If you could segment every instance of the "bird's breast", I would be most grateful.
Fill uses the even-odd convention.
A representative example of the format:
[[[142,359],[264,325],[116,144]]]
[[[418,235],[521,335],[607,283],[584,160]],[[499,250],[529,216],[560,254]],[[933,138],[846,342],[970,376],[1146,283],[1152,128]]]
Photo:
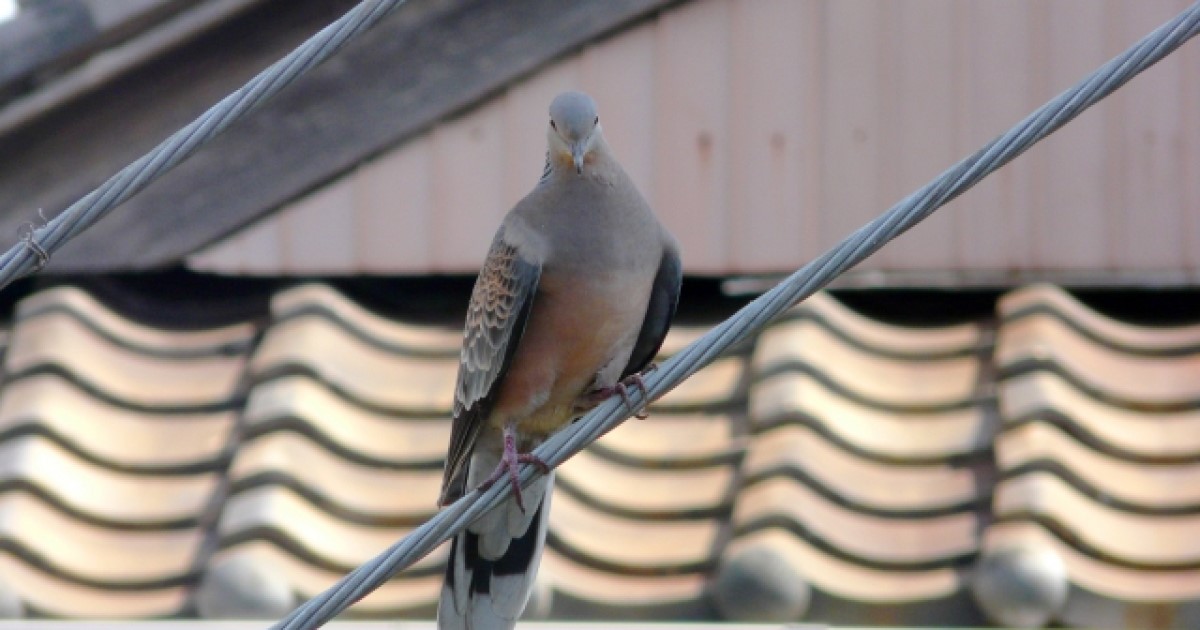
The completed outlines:
[[[615,362],[626,363],[642,323],[652,278],[616,271],[589,274],[581,277],[575,274],[557,274],[549,271],[543,273],[526,328],[493,408],[492,423],[498,426],[515,419],[523,435],[547,435],[570,422],[575,413],[576,400],[591,385],[602,368]]]

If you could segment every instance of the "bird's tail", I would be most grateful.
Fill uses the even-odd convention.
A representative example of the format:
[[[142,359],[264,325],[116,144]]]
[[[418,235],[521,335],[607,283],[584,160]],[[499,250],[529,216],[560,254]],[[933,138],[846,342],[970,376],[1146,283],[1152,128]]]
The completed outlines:
[[[553,472],[536,480],[522,492],[527,510],[523,512],[511,497],[463,531],[454,538],[438,608],[438,627],[442,630],[489,630],[512,629],[523,611],[533,588],[546,536],[554,476]]]

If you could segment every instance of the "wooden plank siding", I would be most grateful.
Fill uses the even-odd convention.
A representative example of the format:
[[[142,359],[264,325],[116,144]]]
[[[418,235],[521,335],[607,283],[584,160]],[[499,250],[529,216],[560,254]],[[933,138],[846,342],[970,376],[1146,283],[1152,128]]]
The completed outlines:
[[[781,272],[801,265],[1015,122],[1188,5],[1188,0],[1154,0],[1135,4],[1093,1],[968,3],[940,0],[888,3],[859,0],[692,0],[588,45],[507,87],[464,114],[439,122],[418,136],[284,208],[277,214],[187,259],[195,269],[234,274],[473,273],[500,217],[537,179],[543,159],[545,110],[554,93],[574,86],[596,96],[609,142],[662,218],[681,239],[687,273],[709,275]],[[990,277],[1003,284],[1040,277],[1196,283],[1200,275],[1200,81],[1200,46],[1191,43],[859,267],[921,283],[937,278]],[[265,233],[277,234],[284,242],[261,249]],[[337,256],[314,250],[320,247],[350,249]],[[334,223],[359,225],[348,233]]]
[[[589,42],[647,18],[676,0],[507,0],[411,0],[326,62],[249,114],[228,131],[122,205],[55,254],[46,272],[61,274],[159,269],[180,264],[182,259],[459,114]],[[38,207],[52,215],[125,166],[354,5],[357,0],[195,0],[187,11],[78,67],[0,108],[0,232],[15,240],[23,224],[36,219]],[[312,255],[315,260],[353,260],[354,254]],[[540,155],[530,170],[540,169]]]
[[[100,49],[118,42],[148,25],[164,19],[188,7],[188,0],[123,0],[119,2],[108,0],[41,0],[18,2],[20,9],[11,20],[0,22],[0,93],[22,91],[15,85],[23,82],[38,83],[36,76],[40,73],[53,74],[58,69],[74,63]]]

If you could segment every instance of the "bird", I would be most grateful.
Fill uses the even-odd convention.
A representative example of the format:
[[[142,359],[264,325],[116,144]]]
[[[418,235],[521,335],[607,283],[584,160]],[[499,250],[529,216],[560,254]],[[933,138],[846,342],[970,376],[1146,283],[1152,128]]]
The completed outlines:
[[[644,384],[640,378],[653,364],[677,310],[682,279],[679,246],[615,158],[604,138],[595,100],[580,91],[560,93],[550,104],[545,165],[539,182],[505,216],[492,241],[468,304],[453,404],[451,434],[438,504],[444,507],[473,489],[485,489],[499,481],[513,483],[513,495],[454,537],[437,611],[439,628],[446,630],[489,630],[514,627],[529,600],[546,537],[554,473],[530,450],[610,396],[621,394],[628,406],[627,388]],[[531,463],[545,472],[522,491],[516,477],[521,463]]]

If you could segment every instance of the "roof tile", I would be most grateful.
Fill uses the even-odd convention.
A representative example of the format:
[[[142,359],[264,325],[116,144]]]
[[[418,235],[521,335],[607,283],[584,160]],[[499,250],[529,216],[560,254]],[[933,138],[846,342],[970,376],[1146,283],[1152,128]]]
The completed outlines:
[[[1001,327],[997,343],[996,358],[999,369],[1006,374],[1018,374],[1038,369],[1058,372],[1076,387],[1108,404],[1142,410],[1173,411],[1200,408],[1200,351],[1179,356],[1152,356],[1133,354],[1106,347],[1086,337],[1059,319],[1041,315],[1024,317],[1007,322]]]
[[[67,314],[113,343],[147,354],[159,354],[167,356],[195,356],[245,353],[257,330],[251,323],[242,323],[206,330],[164,330],[141,324],[123,317],[80,289],[69,286],[60,286],[36,292],[21,300],[17,306],[15,315],[18,322],[53,313]]]
[[[843,396],[867,404],[906,410],[934,410],[964,406],[974,395],[980,376],[980,361],[972,356],[929,359],[903,359],[881,355],[849,343],[818,324],[807,320],[794,320],[769,327],[759,335],[753,361],[753,368],[759,376],[788,371],[802,371],[825,381],[827,385]]]
[[[1061,288],[1053,285],[1037,284],[1015,290],[1004,295],[997,304],[998,314],[1009,322],[1024,318],[1047,317],[1059,320],[1095,342],[1128,352],[1152,354],[1160,353],[1171,354],[1200,352],[1200,324],[1166,327],[1153,327],[1129,324],[1109,317],[1089,308]]]
[[[342,570],[332,570],[311,564],[282,548],[269,542],[261,540],[250,540],[218,551],[213,557],[212,564],[218,564],[237,557],[249,558],[251,562],[269,567],[280,575],[305,599],[309,599],[335,584],[346,573]],[[439,572],[415,576],[402,574],[386,583],[351,607],[351,613],[379,615],[385,613],[391,615],[397,614],[431,616],[435,610],[437,597],[442,585],[442,576]],[[441,550],[434,554],[445,555]]]
[[[753,424],[759,430],[790,423],[804,424],[846,449],[879,459],[904,460],[936,460],[979,453],[989,448],[996,428],[993,415],[980,406],[924,411],[903,411],[864,404],[837,393],[822,381],[804,372],[795,371],[768,376],[752,385],[749,408]]]
[[[261,382],[251,390],[244,413],[247,434],[251,436],[286,428],[304,433],[343,455],[381,464],[404,466],[440,466],[449,440],[450,427],[446,417],[428,418],[410,418],[359,405],[321,382],[306,375],[287,375]]]
[[[64,580],[6,552],[0,552],[0,573],[33,612],[58,617],[97,619],[129,619],[173,616],[182,613],[188,601],[187,588],[180,586],[139,588],[135,590],[94,587]]]
[[[1146,463],[1119,458],[1091,449],[1052,424],[1036,422],[1018,426],[999,435],[996,446],[998,465],[1011,474],[1029,471],[1060,476],[1087,494],[1101,499],[1104,503],[1117,504],[1127,511],[1200,511],[1200,462],[1174,463]]]
[[[777,528],[763,530],[731,542],[725,553],[731,555],[750,545],[766,545],[777,553],[790,557],[816,589],[835,597],[860,602],[865,605],[942,599],[956,594],[962,590],[962,581],[957,571],[949,568],[914,570],[877,569],[846,561],[821,551],[790,532]]]
[[[1003,480],[996,486],[992,509],[998,520],[984,531],[980,574],[973,587],[982,607],[1000,624],[1016,621],[1008,612],[1020,609],[1038,624],[1056,622],[1068,625],[1126,625],[1132,627],[1191,627],[1200,617],[1200,550],[1192,535],[1198,526],[1196,485],[1198,444],[1193,435],[1198,420],[1200,354],[1195,345],[1197,327],[1153,328],[1116,321],[1089,309],[1057,288],[1039,286],[1009,293],[1000,302],[1001,322],[996,349],[998,407],[1005,427],[995,441],[996,463]],[[1023,594],[1060,591],[1063,595],[1035,600]]]
[[[569,559],[549,548],[543,556],[538,580],[543,574],[554,590],[553,616],[597,617],[611,619],[691,619],[705,616],[709,611],[705,598],[706,579],[702,573],[690,573],[663,575],[624,575],[592,568]]]
[[[720,525],[716,519],[654,519],[622,517],[589,507],[565,492],[555,492],[550,515],[549,546],[583,564],[589,564],[613,573],[646,574],[664,574],[696,572],[710,564]]]
[[[81,518],[115,527],[138,528],[173,526],[196,522],[205,512],[216,495],[219,479],[213,472],[184,475],[141,475],[118,472],[80,460],[58,445],[34,434],[7,440],[0,444],[0,486],[28,488],[61,509]]]
[[[1193,545],[1200,453],[1190,371],[1196,355],[1187,329],[1150,329],[1105,318],[1055,289],[1041,287],[1005,296],[995,344],[987,321],[915,330],[871,320],[822,293],[652,405],[650,419],[625,423],[562,467],[538,589],[540,615],[613,619],[714,618],[714,601],[765,578],[786,580],[787,610],[837,623],[979,623],[981,611],[1003,610],[1004,584],[1042,589],[1045,620],[1103,625],[1105,614],[1148,620],[1150,598],[1181,620],[1200,602],[1200,549]],[[275,293],[270,321],[203,331],[165,331],[131,320],[70,287],[35,292],[18,307],[0,398],[0,574],[36,616],[131,617],[194,614],[197,598],[240,565],[305,598],[315,594],[434,513],[457,363],[458,332],[380,316],[326,285],[308,284]],[[440,588],[444,547],[354,606],[355,614],[429,616]],[[664,353],[676,353],[706,329],[682,326],[666,341]],[[1054,559],[1054,572],[1021,558]]]
[[[18,433],[30,430],[47,435],[88,459],[109,468],[164,472],[177,472],[190,469],[215,467],[227,453],[234,424],[234,411],[163,413],[137,411],[121,407],[92,396],[68,380],[56,374],[32,374],[7,382],[0,400],[0,434]]]
[[[450,412],[458,359],[454,356],[435,359],[404,354],[371,343],[317,314],[305,314],[281,321],[268,329],[251,362],[251,370],[256,379],[263,380],[282,374],[301,373],[310,375],[346,397],[369,408],[404,414],[429,415]]]
[[[242,445],[229,470],[229,477],[235,493],[248,488],[285,482],[311,494],[310,498],[325,511],[366,524],[383,525],[418,524],[433,514],[442,476],[441,469],[389,469],[344,460],[303,436],[293,432],[277,432],[261,436]]]
[[[175,411],[202,411],[230,406],[241,372],[241,357],[213,356],[178,359],[152,356],[121,346],[97,334],[74,317],[58,311],[49,311],[36,317],[18,321],[13,328],[10,348],[5,357],[5,368],[10,375],[18,376],[39,371],[60,371],[96,395],[114,402],[148,410]]]
[[[739,455],[744,447],[744,438],[737,436],[740,422],[737,418],[725,413],[660,413],[657,405],[651,404],[651,416],[645,421],[628,421],[604,436],[590,447],[593,452],[602,453],[608,458],[637,462],[646,467],[663,467],[670,468],[694,465],[704,467],[726,462]]]
[[[1038,524],[1027,521],[1000,522],[989,528],[984,537],[984,546],[988,551],[1003,549],[1049,549],[1064,561],[1070,582],[1093,594],[1111,600],[1126,600],[1127,604],[1150,602],[1200,601],[1200,568],[1190,567],[1172,569],[1144,570],[1106,562],[1080,551]]]
[[[971,556],[977,551],[977,534],[982,522],[980,515],[969,511],[914,517],[879,516],[840,506],[807,486],[787,478],[774,477],[748,487],[739,494],[732,522],[737,531],[750,531],[774,526],[786,528],[864,564],[894,568],[916,568],[944,566]]]
[[[66,580],[94,586],[124,587],[139,586],[150,588],[178,583],[194,569],[204,535],[196,528],[165,530],[137,530],[104,528],[77,520],[54,509],[35,496],[22,492],[7,492],[0,496],[0,537],[54,574]]]
[[[847,504],[884,513],[923,513],[956,510],[987,500],[992,472],[985,466],[966,466],[956,463],[895,465],[869,460],[837,448],[807,427],[791,425],[769,431],[756,437],[749,447],[743,469],[744,477],[752,482],[773,477],[797,477],[810,486],[821,488]]]
[[[971,323],[933,327],[904,327],[873,320],[852,310],[827,293],[820,292],[811,296],[790,310],[780,319],[810,320],[850,343],[880,355],[904,356],[917,359],[972,354],[988,340],[981,324]],[[772,328],[787,330],[790,325],[778,324]]]
[[[1200,565],[1200,543],[1195,534],[1200,526],[1200,514],[1144,515],[1107,506],[1102,501],[1086,495],[1056,475],[1038,472],[1007,480],[997,485],[994,506],[998,518],[1012,517],[1034,519],[1066,537],[1087,553],[1112,562],[1148,567],[1188,567]]]
[[[998,386],[1000,411],[1007,424],[1017,424],[1036,421],[1055,424],[1092,448],[1130,459],[1145,461],[1173,461],[1200,458],[1200,409],[1169,411],[1141,411],[1107,404],[1074,387],[1060,375],[1050,371],[1035,371],[1004,379]]]
[[[600,509],[636,514],[646,519],[719,511],[730,506],[735,488],[736,469],[731,465],[719,465],[685,470],[626,465],[609,460],[597,454],[593,448],[580,453],[561,466],[557,474],[556,487],[565,490]]]
[[[316,315],[335,322],[353,334],[359,335],[370,342],[401,354],[429,355],[457,357],[462,341],[462,332],[454,328],[416,325],[386,318],[371,312],[325,284],[309,283],[278,292],[271,301],[271,310],[276,322],[306,315]]]
[[[331,570],[347,571],[368,560],[412,529],[407,527],[361,525],[344,520],[330,514],[289,488],[276,485],[251,488],[230,496],[217,528],[222,547],[257,538],[270,540],[309,561]],[[416,572],[429,572],[445,563],[445,552],[436,552],[412,565]]]

